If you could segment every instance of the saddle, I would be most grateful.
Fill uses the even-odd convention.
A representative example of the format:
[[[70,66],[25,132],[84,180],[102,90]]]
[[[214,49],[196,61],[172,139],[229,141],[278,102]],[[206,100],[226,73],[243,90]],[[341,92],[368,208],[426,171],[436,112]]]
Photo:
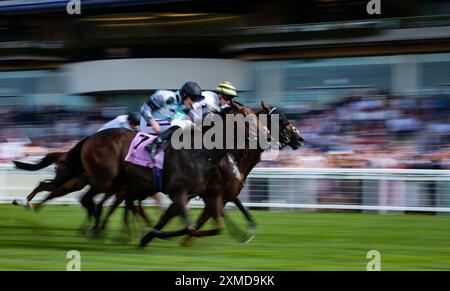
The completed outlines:
[[[151,168],[153,175],[155,187],[162,191],[162,172],[164,160],[164,146],[158,147],[154,157],[151,157],[147,150],[145,149],[147,145],[153,142],[158,136],[153,134],[143,133],[145,132],[139,132],[132,141],[127,154],[124,161],[126,161],[139,166]]]

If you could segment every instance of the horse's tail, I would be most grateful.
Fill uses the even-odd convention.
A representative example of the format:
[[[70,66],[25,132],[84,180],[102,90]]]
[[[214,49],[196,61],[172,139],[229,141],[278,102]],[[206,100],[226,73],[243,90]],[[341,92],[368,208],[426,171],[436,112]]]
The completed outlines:
[[[17,161],[13,161],[13,162],[17,168],[29,171],[34,171],[42,169],[48,166],[57,162],[65,153],[66,152],[53,152],[48,154],[43,158],[36,164],[28,163]]]

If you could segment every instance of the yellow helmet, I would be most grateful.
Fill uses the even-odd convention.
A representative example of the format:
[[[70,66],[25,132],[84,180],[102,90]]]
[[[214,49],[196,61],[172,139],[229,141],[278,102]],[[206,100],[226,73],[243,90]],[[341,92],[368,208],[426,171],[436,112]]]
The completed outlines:
[[[237,91],[235,87],[230,82],[224,81],[225,82],[221,82],[216,89],[216,90],[218,94],[222,94],[226,99],[232,99],[236,97],[237,97]]]

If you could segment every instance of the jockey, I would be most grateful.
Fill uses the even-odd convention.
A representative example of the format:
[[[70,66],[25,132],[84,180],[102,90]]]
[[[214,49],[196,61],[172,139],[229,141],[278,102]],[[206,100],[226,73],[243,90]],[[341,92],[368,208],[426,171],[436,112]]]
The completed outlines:
[[[230,102],[233,98],[238,97],[236,89],[230,82],[221,82],[217,87],[215,91],[203,91],[202,94],[204,98],[200,101],[193,104],[193,109],[190,113],[191,119],[202,118],[208,113],[212,112],[219,113],[225,108],[229,107]],[[193,114],[194,118],[191,118]]]
[[[158,90],[150,96],[147,102],[143,104],[140,110],[141,115],[142,115],[140,123],[140,131],[151,133],[158,133],[165,130],[170,127],[170,121],[177,111],[182,109],[179,102],[175,102],[177,97],[175,93],[171,91],[167,90]]]
[[[137,112],[132,112],[127,115],[121,115],[103,125],[97,132],[107,129],[112,128],[124,128],[136,131],[138,130],[140,119],[140,114]]]
[[[232,83],[225,81],[219,84],[216,89],[217,94],[219,98],[221,110],[230,106],[231,99],[238,97],[236,88],[235,87]]]
[[[155,132],[159,134],[158,138],[154,140],[151,144],[147,145],[146,150],[151,154],[152,158],[156,152],[157,147],[177,129],[192,124],[191,120],[188,119],[186,115],[193,107],[194,102],[198,102],[203,99],[201,87],[196,83],[191,81],[185,83],[179,91],[175,93],[168,91],[164,91],[166,95],[162,97],[158,97],[157,93],[163,90],[159,90],[149,98],[150,100],[142,106],[141,111],[142,114],[147,120],[146,124],[150,124]],[[163,122],[168,123],[162,130],[158,123],[158,122]],[[156,120],[157,113],[162,115],[162,119]],[[152,103],[157,103],[155,107]],[[174,95],[171,95],[167,92],[170,92]],[[141,131],[142,129],[142,120],[141,122]],[[153,111],[151,106],[154,106]]]

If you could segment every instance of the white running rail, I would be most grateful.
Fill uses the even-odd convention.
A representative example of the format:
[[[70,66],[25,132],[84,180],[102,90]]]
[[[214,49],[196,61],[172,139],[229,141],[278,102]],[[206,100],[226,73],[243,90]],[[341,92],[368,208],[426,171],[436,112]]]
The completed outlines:
[[[387,169],[339,169],[317,168],[255,168],[248,177],[246,185],[240,196],[246,206],[273,209],[325,209],[387,212],[391,211],[400,212],[432,212],[441,213],[450,212],[450,170],[419,170]],[[52,178],[54,168],[50,167],[39,171],[31,172],[16,169],[11,165],[0,165],[0,203],[9,203],[16,198],[24,198],[41,180]],[[62,204],[69,204],[78,203],[82,191],[56,199],[51,203]],[[197,207],[202,206],[202,201],[192,199],[190,206]],[[35,196],[38,202],[46,193]],[[153,200],[149,199],[147,204],[154,204]],[[164,203],[171,203],[167,199]]]

